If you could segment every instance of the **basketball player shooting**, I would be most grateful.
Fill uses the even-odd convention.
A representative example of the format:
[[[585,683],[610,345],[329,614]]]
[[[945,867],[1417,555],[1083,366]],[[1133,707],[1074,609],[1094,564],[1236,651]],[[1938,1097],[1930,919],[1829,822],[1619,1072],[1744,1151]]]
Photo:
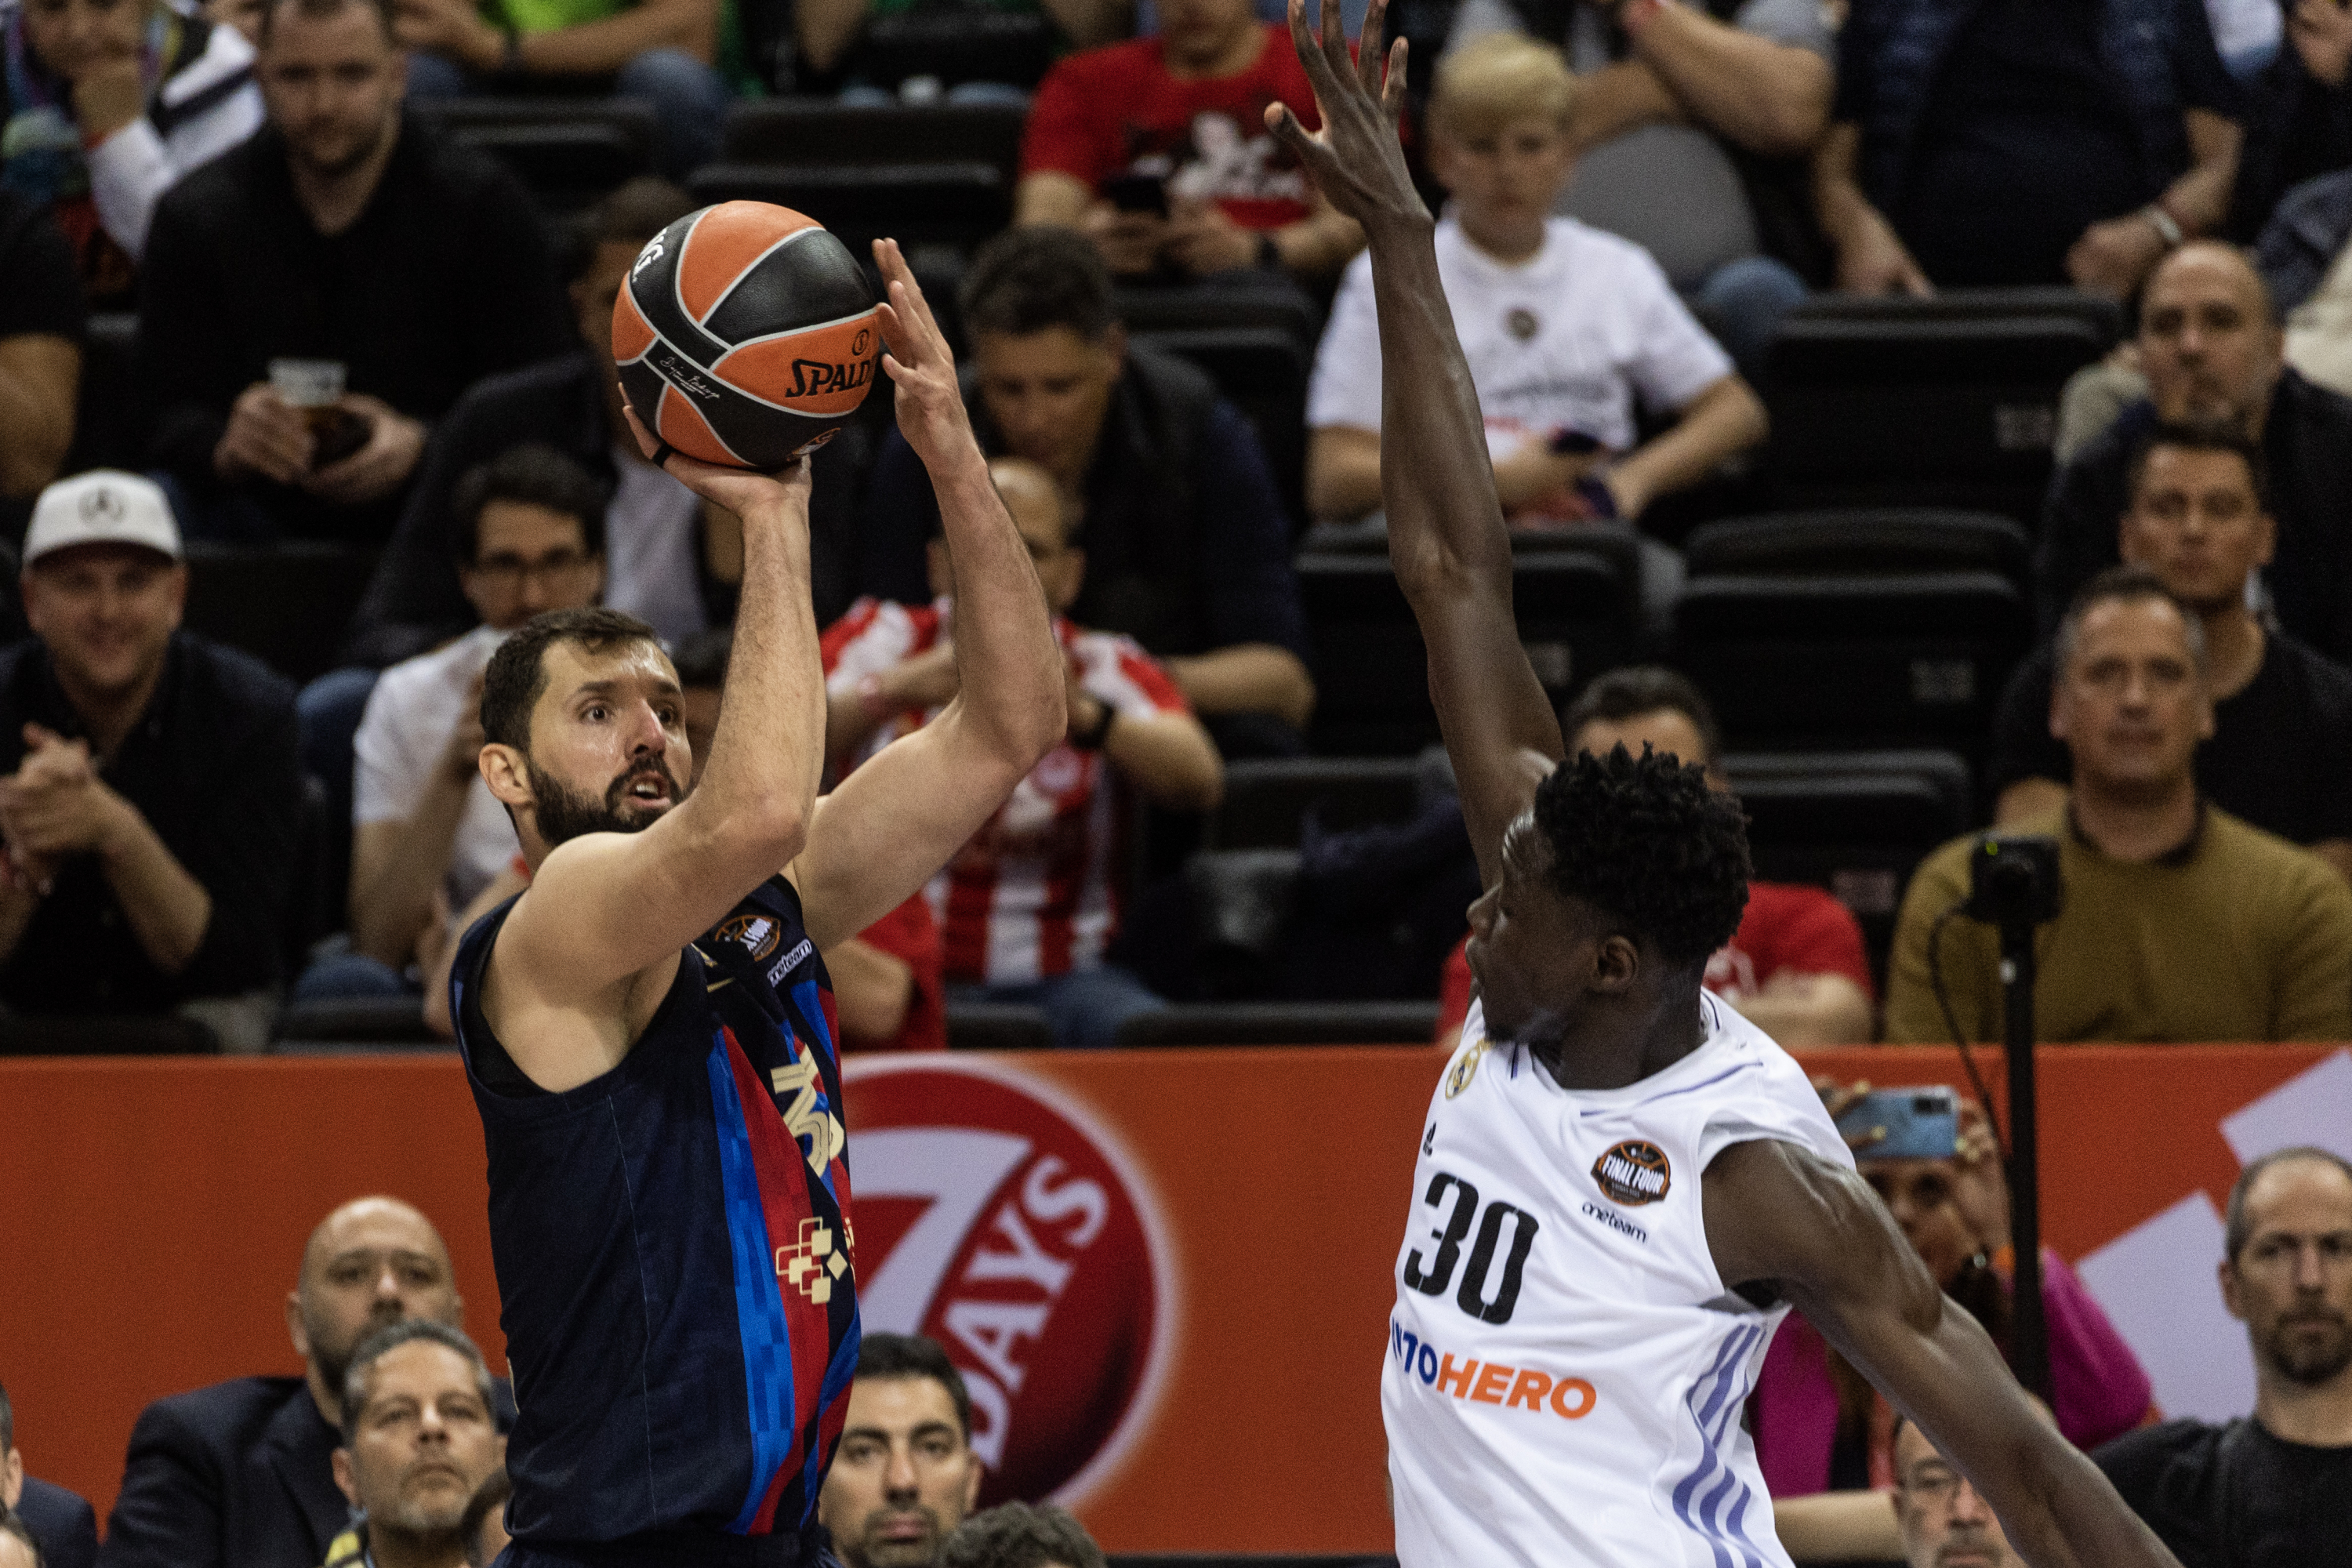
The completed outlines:
[[[878,311],[899,426],[933,479],[960,590],[954,644],[961,693],[937,720],[889,747],[819,800],[825,704],[810,593],[807,463],[771,478],[667,456],[668,472],[741,521],[746,563],[725,702],[700,783],[694,790],[675,670],[647,626],[607,610],[565,612],[535,620],[501,645],[484,680],[482,775],[511,816],[533,879],[464,937],[452,973],[452,1012],[487,1137],[493,1248],[520,1414],[509,1441],[511,1565],[827,1564],[815,1508],[845,1413],[860,1337],[834,1011],[821,952],[901,903],[984,823],[1066,729],[1063,666],[1027,551],[994,490],[965,416],[951,356],[896,245],[876,247],[888,297]]]
[[[1381,1387],[1399,1557],[1403,1565],[1643,1563],[1787,1568],[1742,1411],[1775,1327],[1793,1304],[1970,1478],[2032,1564],[2175,1567],[2094,1467],[2034,1411],[1982,1330],[1947,1300],[1866,1185],[1802,1072],[1770,1039],[1701,991],[1705,961],[1736,929],[1746,898],[1748,853],[1738,808],[1669,755],[1563,758],[1562,732],[1515,633],[1511,559],[1472,383],[1440,284],[1431,218],[1410,182],[1397,136],[1405,45],[1351,60],[1334,5],[1325,5],[1319,41],[1291,0],[1291,33],[1316,91],[1324,129],[1312,136],[1278,104],[1267,122],[1369,237],[1382,353],[1382,485],[1392,563],[1426,641],[1431,689],[1486,890],[1472,908],[1469,954],[1480,993],[1423,1131]],[[1362,36],[1382,37],[1384,0],[1371,0]]]

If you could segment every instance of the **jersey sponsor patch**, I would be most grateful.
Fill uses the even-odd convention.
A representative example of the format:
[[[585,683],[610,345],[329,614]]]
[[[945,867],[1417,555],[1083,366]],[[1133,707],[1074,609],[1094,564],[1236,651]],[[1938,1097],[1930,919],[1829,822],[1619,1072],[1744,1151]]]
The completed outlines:
[[[1671,1188],[1671,1167],[1665,1153],[1657,1145],[1644,1141],[1630,1140],[1617,1143],[1598,1158],[1591,1173],[1604,1194],[1616,1204],[1637,1207],[1662,1200]]]
[[[1468,1359],[1457,1363],[1453,1355],[1391,1321],[1391,1354],[1406,1373],[1436,1391],[1460,1400],[1577,1420],[1590,1414],[1599,1402],[1596,1389],[1589,1380],[1533,1368]]]

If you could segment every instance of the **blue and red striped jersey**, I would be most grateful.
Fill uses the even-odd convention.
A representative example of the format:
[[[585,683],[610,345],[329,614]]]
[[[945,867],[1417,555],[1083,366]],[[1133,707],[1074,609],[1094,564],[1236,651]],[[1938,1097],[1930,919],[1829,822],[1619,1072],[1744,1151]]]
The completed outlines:
[[[478,1009],[479,982],[511,903],[488,914],[465,935],[452,973],[452,1011],[487,1140],[492,1244],[520,1415],[509,1439],[510,1531],[528,1545],[614,1542],[655,1533],[796,1534],[814,1523],[823,1477],[841,1431],[860,1339],[835,1012],[829,977],[803,927],[797,892],[780,876],[763,884],[684,954],[675,984],[621,1066],[562,1094],[536,1089],[517,1070]]]

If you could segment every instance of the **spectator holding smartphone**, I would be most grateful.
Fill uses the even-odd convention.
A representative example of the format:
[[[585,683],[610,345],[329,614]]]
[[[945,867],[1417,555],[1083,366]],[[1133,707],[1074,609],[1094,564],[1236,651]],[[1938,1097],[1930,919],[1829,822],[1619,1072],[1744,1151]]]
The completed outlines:
[[[1949,1299],[1969,1312],[2008,1354],[2011,1317],[2010,1200],[1996,1140],[1979,1106],[1942,1089],[1872,1091],[1869,1083],[1844,1085],[1824,1077],[1815,1080],[1869,1182]],[[1759,1458],[1774,1498],[1895,1486],[1895,1414],[1880,1394],[1799,1315],[1790,1315],[1769,1349],[1750,1409]],[[2149,1411],[2152,1389],[2143,1369],[2078,1279],[2056,1254],[2044,1247],[2041,1262],[2054,1413],[2061,1433],[2079,1447],[2089,1447],[2139,1426]],[[1941,1102],[1948,1110],[1920,1112],[1921,1101]]]

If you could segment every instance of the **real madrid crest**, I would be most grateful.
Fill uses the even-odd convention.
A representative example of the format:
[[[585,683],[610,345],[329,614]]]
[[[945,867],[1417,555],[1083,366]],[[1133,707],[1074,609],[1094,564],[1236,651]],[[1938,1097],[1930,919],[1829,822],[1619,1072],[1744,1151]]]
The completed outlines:
[[[1469,1086],[1488,1047],[1488,1042],[1482,1039],[1459,1057],[1447,1075],[1444,1087],[1444,1096],[1449,1100],[1455,1098]]]

